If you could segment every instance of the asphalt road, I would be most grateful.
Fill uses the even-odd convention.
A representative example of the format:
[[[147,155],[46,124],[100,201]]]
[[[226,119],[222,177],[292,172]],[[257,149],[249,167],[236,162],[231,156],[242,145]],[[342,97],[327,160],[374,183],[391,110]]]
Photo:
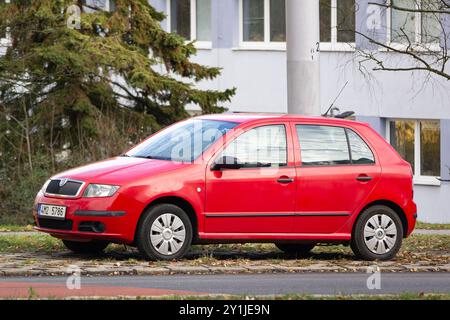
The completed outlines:
[[[154,295],[177,294],[223,294],[246,295],[303,294],[329,295],[340,294],[387,294],[410,293],[450,293],[450,273],[382,273],[380,280],[381,289],[368,290],[367,281],[370,274],[356,273],[306,273],[304,274],[266,274],[244,275],[186,275],[152,276],[88,277],[81,277],[81,288],[86,291],[66,290],[66,278],[58,277],[20,278],[0,278],[0,296],[6,297],[5,293],[14,293],[20,287],[29,289],[31,286],[37,292],[43,288],[47,288],[45,294],[58,296],[97,295]],[[56,293],[51,294],[51,288],[59,288]]]

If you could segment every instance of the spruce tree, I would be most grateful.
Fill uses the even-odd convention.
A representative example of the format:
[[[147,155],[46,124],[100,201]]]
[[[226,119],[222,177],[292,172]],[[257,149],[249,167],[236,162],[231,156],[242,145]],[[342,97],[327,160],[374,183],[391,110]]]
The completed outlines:
[[[198,89],[196,84],[200,81],[213,79],[220,75],[220,69],[200,65],[191,61],[191,57],[196,54],[195,46],[176,34],[168,33],[161,28],[160,23],[166,16],[158,12],[145,0],[114,0],[114,10],[108,12],[92,6],[83,1],[55,0],[12,0],[9,4],[2,0],[0,4],[0,34],[8,34],[10,41],[6,54],[0,57],[0,112],[8,113],[24,123],[25,117],[22,106],[26,109],[26,113],[35,115],[42,114],[40,126],[45,125],[47,133],[61,130],[70,135],[72,145],[87,143],[99,133],[98,119],[116,112],[129,112],[138,116],[143,125],[153,131],[188,116],[185,107],[189,104],[198,105],[203,113],[215,113],[224,111],[223,105],[234,93],[234,89],[222,91]],[[54,127],[49,128],[49,113],[57,118]],[[76,19],[78,7],[81,20]]]

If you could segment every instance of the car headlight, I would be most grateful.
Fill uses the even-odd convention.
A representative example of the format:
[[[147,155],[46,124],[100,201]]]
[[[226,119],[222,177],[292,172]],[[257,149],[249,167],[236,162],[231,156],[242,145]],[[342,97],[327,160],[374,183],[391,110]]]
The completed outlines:
[[[46,193],[45,192],[48,186],[51,181],[50,179],[46,181],[42,187],[41,190],[42,193]]]
[[[87,198],[104,197],[110,197],[114,195],[120,187],[118,186],[108,185],[94,184],[90,184],[86,189],[83,196]]]

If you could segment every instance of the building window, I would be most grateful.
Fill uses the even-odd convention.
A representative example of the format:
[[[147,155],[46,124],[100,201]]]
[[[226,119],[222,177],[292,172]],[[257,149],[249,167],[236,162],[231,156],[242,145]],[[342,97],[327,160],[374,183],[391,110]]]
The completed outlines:
[[[196,0],[196,41],[211,41],[211,0]]]
[[[356,9],[355,0],[320,0],[320,40],[324,49],[341,49],[350,48],[355,41],[355,17]]]
[[[388,140],[391,144],[404,159],[410,163],[413,168],[416,183],[426,183],[437,184],[438,180],[433,177],[440,176],[440,122],[435,120],[389,120],[387,126],[388,136]]]
[[[440,42],[440,37],[442,32],[442,28],[439,13],[434,13],[412,12],[391,8],[389,11],[389,22],[390,26],[389,31],[389,35],[390,42],[410,45],[415,44],[435,44]],[[443,9],[441,0],[418,0],[414,1],[408,0],[390,0],[390,2],[394,7],[416,10],[422,9],[430,11]]]
[[[270,18],[271,16],[270,23],[270,41],[275,42],[286,42],[286,12],[285,1],[275,0],[270,0]]]
[[[241,11],[242,41],[245,42],[273,43],[286,42],[286,35],[285,0],[241,0]]]
[[[241,36],[241,42],[244,47],[249,44],[259,46],[276,46],[285,45],[286,37],[286,13],[285,0],[240,0],[241,4],[240,16]],[[355,0],[320,0],[320,39],[323,49],[328,50],[334,50],[347,49],[351,48],[355,41]]]
[[[168,0],[168,3],[169,31],[177,34],[183,37],[188,41],[195,41],[200,44],[211,42],[211,0]]]
[[[265,2],[264,0],[243,0],[243,41],[265,41],[265,36],[264,32],[265,26],[264,12]]]

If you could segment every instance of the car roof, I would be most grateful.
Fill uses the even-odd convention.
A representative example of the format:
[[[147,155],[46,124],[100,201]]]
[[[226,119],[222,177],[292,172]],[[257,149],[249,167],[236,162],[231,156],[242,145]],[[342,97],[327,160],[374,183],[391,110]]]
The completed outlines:
[[[203,115],[196,118],[199,119],[222,121],[226,121],[235,122],[240,124],[259,121],[262,120],[269,120],[292,121],[305,121],[313,123],[325,123],[339,125],[353,125],[357,123],[361,125],[361,123],[351,120],[333,118],[329,117],[317,116],[306,116],[302,115],[282,114],[257,113],[226,113],[222,114]]]

